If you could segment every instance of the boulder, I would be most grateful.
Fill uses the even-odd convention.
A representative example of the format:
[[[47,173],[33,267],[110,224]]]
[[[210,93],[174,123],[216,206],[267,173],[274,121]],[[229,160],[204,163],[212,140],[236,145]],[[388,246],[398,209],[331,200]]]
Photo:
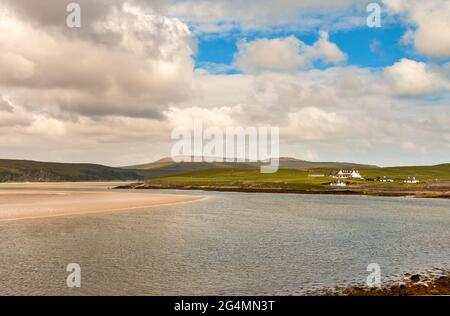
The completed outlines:
[[[419,274],[415,274],[411,276],[410,279],[412,282],[416,283],[420,281],[421,279],[421,278]]]

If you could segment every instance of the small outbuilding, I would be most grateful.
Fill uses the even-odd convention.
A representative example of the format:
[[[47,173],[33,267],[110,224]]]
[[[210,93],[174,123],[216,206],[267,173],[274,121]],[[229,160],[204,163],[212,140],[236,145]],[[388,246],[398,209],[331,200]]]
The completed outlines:
[[[411,184],[417,184],[421,182],[414,177],[408,177],[405,181],[404,179],[404,183]]]

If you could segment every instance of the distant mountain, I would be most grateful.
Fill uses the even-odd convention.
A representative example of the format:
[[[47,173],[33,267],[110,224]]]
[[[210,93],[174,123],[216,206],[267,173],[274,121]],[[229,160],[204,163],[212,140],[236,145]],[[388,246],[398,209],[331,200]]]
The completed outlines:
[[[317,168],[332,169],[358,169],[375,168],[378,166],[372,165],[362,164],[343,162],[313,162],[286,157],[282,157],[280,160],[280,167],[284,169],[297,169],[304,170]]]
[[[261,162],[214,162],[210,163],[204,162],[184,162],[176,163],[170,158],[164,158],[151,163],[126,167],[123,169],[144,170],[149,170],[158,171],[162,173],[166,172],[170,175],[187,172],[205,170],[215,168],[258,168],[261,166]],[[279,161],[280,168],[287,169],[295,169],[304,170],[316,168],[337,169],[344,168],[351,169],[353,168],[358,169],[373,168],[377,166],[342,162],[313,162],[296,159],[294,158],[282,157]]]
[[[93,164],[76,164],[62,163],[42,162],[22,160],[10,160],[0,159],[0,182],[11,182],[15,181],[19,182],[26,181],[34,182],[55,181],[103,181],[126,180],[140,180],[144,179],[144,175],[134,170],[127,170],[99,165]]]

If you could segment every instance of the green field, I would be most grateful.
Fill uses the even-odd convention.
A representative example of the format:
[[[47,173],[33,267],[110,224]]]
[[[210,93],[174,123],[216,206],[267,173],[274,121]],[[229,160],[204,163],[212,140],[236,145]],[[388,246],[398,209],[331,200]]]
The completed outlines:
[[[218,187],[263,188],[273,188],[297,190],[322,189],[329,189],[329,184],[335,180],[328,176],[334,170],[330,169],[311,169],[307,170],[285,169],[281,169],[277,172],[272,174],[262,174],[259,169],[212,169],[187,173],[174,176],[165,177],[155,180],[148,181],[148,184],[154,184],[171,186]],[[389,187],[393,188],[397,187],[401,188],[412,187],[424,187],[433,183],[441,183],[450,182],[450,164],[443,165],[415,167],[374,168],[360,169],[362,176],[367,180],[345,180],[348,184],[358,186]],[[402,181],[408,177],[415,177],[422,182],[419,184],[404,184]],[[395,183],[383,183],[376,181],[376,178],[380,178],[384,176],[394,179]],[[310,175],[317,175],[322,173],[325,177],[313,177]]]
[[[180,175],[167,177],[149,182],[154,183],[172,185],[201,186],[227,186],[247,188],[266,188],[271,187],[291,189],[307,189],[315,186],[318,188],[328,180],[323,178],[310,178],[307,171],[292,169],[280,169],[277,173],[269,174],[262,174],[259,169],[210,169],[208,170],[188,173]]]
[[[378,177],[387,176],[397,180],[404,179],[410,176],[414,176],[421,181],[425,182],[440,181],[450,181],[450,164],[443,164],[441,165],[432,166],[402,167],[374,168],[375,169],[362,169],[361,172],[364,177],[370,178],[374,178]]]

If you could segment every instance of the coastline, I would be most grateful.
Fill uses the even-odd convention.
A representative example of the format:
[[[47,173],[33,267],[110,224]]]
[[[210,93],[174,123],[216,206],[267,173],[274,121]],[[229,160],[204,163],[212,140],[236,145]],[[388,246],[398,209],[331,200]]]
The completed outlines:
[[[361,286],[355,286],[344,288],[338,288],[325,290],[315,294],[323,296],[428,296],[432,295],[445,296],[450,296],[450,272],[446,271],[440,275],[420,274],[405,274],[402,280],[390,282],[380,288],[369,288]]]
[[[305,190],[269,188],[249,188],[226,186],[196,186],[174,185],[159,185],[140,183],[135,183],[112,188],[116,189],[155,190],[184,190],[188,191],[195,190],[204,191],[227,192],[258,193],[272,193],[295,194],[307,194],[314,195],[318,194],[323,195],[352,195],[369,196],[394,197],[434,198],[450,199],[450,189],[445,191],[427,190],[423,189],[419,190],[394,190],[372,189],[367,188],[363,189],[354,188],[342,189]]]

